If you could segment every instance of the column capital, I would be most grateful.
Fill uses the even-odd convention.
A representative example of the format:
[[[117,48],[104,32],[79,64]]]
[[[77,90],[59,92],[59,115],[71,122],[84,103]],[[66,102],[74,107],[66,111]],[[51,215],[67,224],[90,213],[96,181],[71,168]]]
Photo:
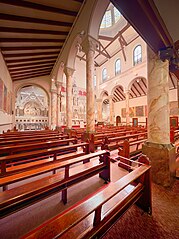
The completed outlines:
[[[124,94],[128,94],[132,91],[131,90],[127,89],[124,89]]]
[[[102,100],[103,99],[99,98],[95,100],[97,101],[95,102],[100,102],[101,104]]]
[[[113,99],[114,96],[113,95],[109,95],[108,97],[109,99]]]
[[[55,83],[57,88],[61,86],[62,86],[63,82],[59,81],[56,81]]]
[[[57,90],[55,89],[51,89],[51,93],[53,93],[57,94]]]
[[[69,67],[65,67],[64,70],[64,72],[67,77],[72,76],[73,76],[73,74],[75,71],[76,70]]]
[[[82,45],[82,48],[83,52],[87,53],[87,52],[91,50],[92,51],[95,53],[96,50],[98,45],[97,42],[98,41],[94,39],[89,36],[87,36],[84,40],[81,45]]]

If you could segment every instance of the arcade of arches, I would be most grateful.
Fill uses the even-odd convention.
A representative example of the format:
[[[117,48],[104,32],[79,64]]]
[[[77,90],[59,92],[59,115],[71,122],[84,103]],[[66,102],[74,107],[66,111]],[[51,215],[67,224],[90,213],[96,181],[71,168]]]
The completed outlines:
[[[70,129],[75,126],[86,127],[87,132],[94,132],[96,123],[101,122],[107,125],[132,125],[134,119],[138,118],[134,123],[143,126],[148,126],[148,140],[142,151],[155,161],[154,166],[157,172],[160,163],[158,159],[159,151],[162,151],[161,147],[165,147],[165,155],[162,160],[165,166],[173,159],[175,150],[170,141],[170,117],[174,117],[179,118],[179,82],[175,74],[169,71],[169,61],[159,59],[158,54],[152,50],[116,8],[109,1],[105,0],[102,4],[95,0],[96,4],[90,4],[88,0],[84,6],[84,11],[89,12],[89,15],[82,13],[77,20],[76,25],[79,27],[74,27],[65,46],[51,72],[38,77],[24,77],[22,80],[15,77],[13,82],[4,61],[3,56],[0,52],[1,71],[0,76],[0,131],[7,131],[15,126],[20,130],[40,130],[47,126],[52,129],[58,128],[64,126]],[[156,174],[156,181],[170,181],[170,173],[162,179],[161,174]],[[17,67],[11,62],[7,65],[12,66],[11,73]],[[86,21],[91,24],[85,24]],[[22,69],[16,69],[18,72]],[[28,75],[27,71],[24,75]]]

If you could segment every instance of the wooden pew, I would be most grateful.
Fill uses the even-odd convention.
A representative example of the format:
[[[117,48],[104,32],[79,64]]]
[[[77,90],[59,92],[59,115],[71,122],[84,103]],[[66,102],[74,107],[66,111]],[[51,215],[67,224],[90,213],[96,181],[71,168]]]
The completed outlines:
[[[7,169],[8,168],[8,164],[10,161],[11,165],[14,165],[19,164],[26,163],[38,160],[39,158],[42,159],[52,157],[54,162],[55,161],[57,160],[57,156],[60,155],[67,153],[76,152],[77,150],[77,148],[82,147],[84,152],[87,154],[89,153],[89,144],[87,143],[78,143],[80,144],[76,144],[65,146],[57,147],[45,149],[32,151],[28,152],[11,155],[0,157],[1,171],[0,177],[4,177],[8,175],[9,173]],[[11,175],[13,172],[16,168],[14,167],[13,166],[13,170],[10,171]],[[0,186],[4,186],[1,184],[0,182]],[[25,165],[24,168],[26,168]]]
[[[45,177],[12,189],[0,193],[0,211],[1,217],[6,216],[18,210],[34,203],[57,192],[62,191],[62,199],[64,203],[67,203],[67,188],[75,184],[84,180],[97,174],[107,182],[111,181],[110,180],[110,166],[109,153],[105,151],[102,151],[91,154],[83,155],[83,156],[67,160],[63,160],[60,162],[58,162],[58,166],[55,169],[63,168],[64,170],[53,175]],[[78,164],[75,168],[75,173],[71,174],[70,171],[70,166],[74,165]],[[31,174],[36,173],[38,176],[39,169],[37,170],[30,170]],[[96,158],[98,156],[99,162],[93,161],[92,159]],[[87,163],[79,165],[81,163],[85,161]],[[54,168],[50,168],[52,169],[47,170],[54,170]],[[23,177],[22,172],[21,175]]]
[[[58,136],[50,136],[34,137],[26,139],[20,139],[20,138],[17,140],[0,140],[0,147],[3,146],[22,144],[33,142],[35,143],[36,142],[43,142],[51,140],[53,140],[66,139],[70,137],[67,135],[60,135]]]
[[[120,156],[114,159],[120,160],[120,163],[119,161],[118,166],[123,168],[127,170],[130,170],[131,163],[139,157],[142,153],[142,148],[139,149],[139,145],[143,144],[146,140],[147,139],[142,139],[144,140],[133,141],[135,142],[129,142],[128,140],[124,140],[123,144],[119,146],[118,151],[119,149],[118,155]],[[135,146],[135,148],[132,152],[130,149],[131,146]]]
[[[66,238],[70,239],[79,238],[83,239],[96,238],[101,238],[118,219],[135,203],[143,210],[149,214],[152,213],[151,190],[150,169],[149,165],[140,164],[140,166],[130,173],[125,176],[114,183],[110,183],[108,187],[87,199],[71,207],[70,209],[63,212],[41,225],[31,232],[23,236],[21,239],[30,239],[34,238],[39,239],[49,239],[53,238],[66,239]],[[130,191],[125,189],[129,188],[129,184],[131,188]],[[146,162],[148,161],[146,158]]]
[[[0,140],[7,140],[5,141],[9,140],[13,140],[26,139],[30,139],[36,137],[46,137],[59,136],[63,136],[63,134],[61,133],[57,133],[53,134],[38,134],[22,135],[18,135],[6,136],[2,136],[1,135]]]
[[[77,143],[77,139],[75,138],[69,138],[71,139],[56,140],[52,141],[29,143],[25,144],[21,144],[8,146],[4,146],[0,147],[0,156],[11,155],[9,154],[19,153],[37,150],[40,149],[50,148],[60,146],[72,144],[76,144]]]
[[[97,148],[98,147],[103,147],[103,150],[108,144],[108,149],[113,151],[112,146],[115,150],[117,147],[118,142],[121,142],[121,140],[132,138],[132,135],[134,138],[138,138],[142,136],[142,137],[146,135],[148,133],[144,132],[140,133],[141,132],[131,131],[121,131],[119,132],[108,133],[100,134],[95,134],[97,135],[92,134],[89,141],[90,145],[90,152],[94,152]]]
[[[143,133],[138,133],[122,136],[110,138],[106,137],[105,138],[102,144],[101,149],[106,149],[111,151],[112,150],[118,149],[121,145],[121,144],[124,140],[128,140],[132,142],[136,142],[142,140],[144,140],[145,141],[147,136],[147,132],[141,132]]]

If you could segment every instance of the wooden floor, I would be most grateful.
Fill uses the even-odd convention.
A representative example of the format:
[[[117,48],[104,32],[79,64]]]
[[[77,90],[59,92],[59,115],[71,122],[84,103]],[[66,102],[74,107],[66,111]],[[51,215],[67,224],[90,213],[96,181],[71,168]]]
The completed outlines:
[[[61,201],[60,193],[56,194],[42,201],[20,211],[7,217],[2,219],[0,223],[0,239],[16,239],[41,224],[45,221],[56,215],[66,209],[70,207],[74,204],[86,197],[93,194],[96,190],[100,190],[101,188],[106,187],[104,180],[100,179],[98,175],[97,175],[89,179],[72,187],[68,191],[68,202],[65,206]],[[118,167],[117,163],[111,163],[111,183],[116,181],[125,175],[126,171]],[[10,186],[10,188],[15,187],[13,186],[21,185],[20,181],[19,183]],[[114,156],[116,155],[116,152],[113,152]],[[36,179],[34,177],[31,181]]]

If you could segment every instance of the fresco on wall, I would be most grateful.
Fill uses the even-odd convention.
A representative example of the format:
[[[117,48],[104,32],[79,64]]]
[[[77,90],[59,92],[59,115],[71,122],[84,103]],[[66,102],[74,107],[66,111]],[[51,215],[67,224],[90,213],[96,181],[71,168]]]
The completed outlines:
[[[143,117],[147,116],[147,106],[137,106],[135,107],[130,107],[129,110],[129,115],[131,118],[134,117]],[[121,111],[122,118],[126,118],[126,109],[124,108],[122,108]]]
[[[144,108],[144,113],[147,118],[148,113],[147,109],[147,105],[145,105]]]
[[[170,115],[179,115],[179,111],[178,102],[177,101],[173,101],[171,102],[170,103]]]
[[[136,106],[136,115],[137,117],[141,117],[144,116],[144,106]]]
[[[5,112],[7,112],[7,96],[8,98],[7,93],[7,88],[4,84],[4,107],[3,107]]]
[[[126,118],[126,109],[124,108],[122,108],[121,111],[122,118]]]
[[[130,117],[134,117],[135,115],[135,107],[130,107],[129,110],[129,115]]]
[[[3,84],[4,86],[2,79],[0,79],[0,110],[4,109],[3,108]]]

